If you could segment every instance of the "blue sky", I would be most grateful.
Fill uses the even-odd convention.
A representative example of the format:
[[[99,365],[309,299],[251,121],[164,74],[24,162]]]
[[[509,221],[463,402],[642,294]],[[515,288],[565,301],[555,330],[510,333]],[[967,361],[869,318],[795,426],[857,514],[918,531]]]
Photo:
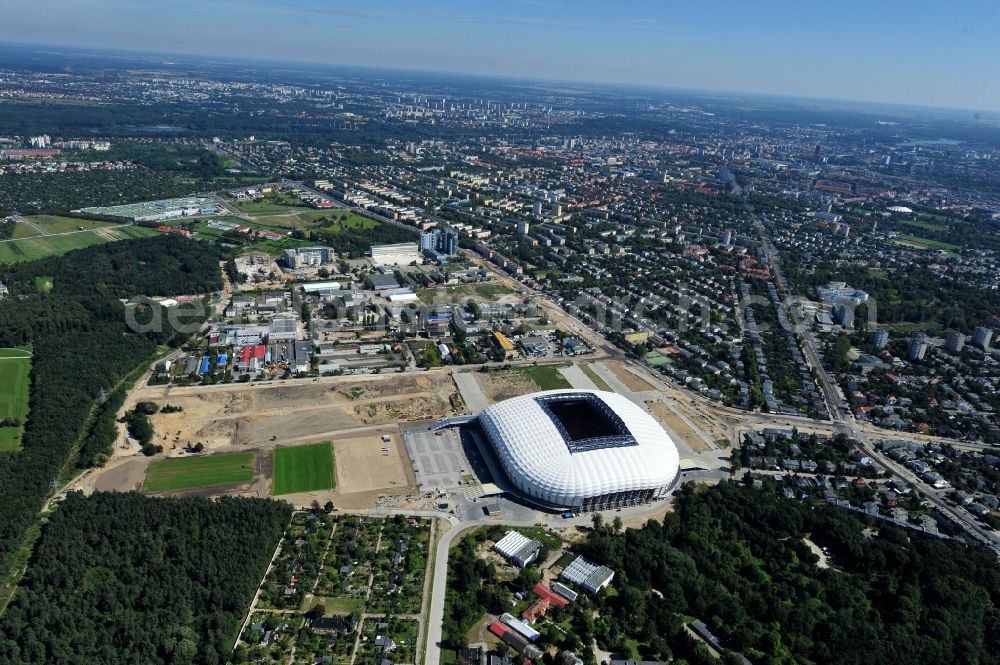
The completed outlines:
[[[1000,3],[996,0],[909,0],[797,0],[687,0],[490,0],[407,0],[352,2],[329,0],[0,0],[0,41],[72,45],[446,71],[565,80],[612,82],[890,102],[999,111],[1000,107]]]

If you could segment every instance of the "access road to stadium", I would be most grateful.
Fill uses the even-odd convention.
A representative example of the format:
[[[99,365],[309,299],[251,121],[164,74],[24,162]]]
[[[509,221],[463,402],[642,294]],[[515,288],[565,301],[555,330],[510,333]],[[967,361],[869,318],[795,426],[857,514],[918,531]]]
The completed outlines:
[[[447,584],[448,558],[449,550],[455,539],[475,528],[495,526],[522,527],[538,526],[543,524],[555,530],[566,530],[581,525],[590,525],[591,514],[566,521],[555,515],[541,516],[537,512],[535,519],[497,519],[486,518],[469,521],[461,521],[453,515],[443,515],[439,513],[425,513],[438,517],[443,517],[450,522],[450,528],[442,533],[434,554],[435,559],[427,628],[426,648],[423,665],[440,665],[443,616]],[[659,517],[663,514],[666,502],[660,502],[624,509],[618,513],[632,520],[646,518],[651,519]],[[373,515],[377,511],[368,511]]]
[[[615,392],[625,397],[655,417],[669,434],[677,447],[681,462],[682,481],[689,480],[717,482],[728,475],[727,468],[730,449],[723,449],[717,445],[714,437],[686,413],[684,408],[670,395],[666,394],[658,379],[647,372],[636,371],[630,365],[622,364],[621,369],[647,384],[648,390],[633,391],[603,361],[587,361],[591,370]],[[453,377],[470,413],[478,415],[489,404],[473,372],[454,372]],[[558,369],[574,389],[598,390],[593,380],[575,363]],[[656,412],[660,407],[671,416],[675,426],[686,428],[688,437],[696,440],[698,450]],[[729,436],[731,441],[736,441],[735,430]],[[659,408],[653,409],[650,403]]]

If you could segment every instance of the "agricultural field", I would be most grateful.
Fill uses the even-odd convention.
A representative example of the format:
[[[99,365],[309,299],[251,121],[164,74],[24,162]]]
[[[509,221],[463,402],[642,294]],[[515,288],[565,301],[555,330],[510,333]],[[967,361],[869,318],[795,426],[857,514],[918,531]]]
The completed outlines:
[[[951,252],[955,252],[959,250],[959,246],[955,244],[921,237],[912,235],[901,235],[893,240],[893,243],[902,246],[920,250],[935,249]]]
[[[171,458],[156,461],[150,464],[142,489],[147,493],[156,493],[236,483],[245,483],[253,480],[255,461],[255,452],[240,452],[197,457]]]
[[[332,489],[335,485],[333,454],[330,442],[289,447],[279,447],[274,450],[273,491],[274,496],[327,489]]]
[[[72,232],[59,235],[37,236],[0,242],[0,263],[12,263],[34,260],[55,255],[61,255],[73,250],[97,244],[127,239],[149,237],[158,233],[153,229],[134,226],[118,226],[118,227],[79,232]]]
[[[0,424],[0,452],[14,451],[20,448],[24,422],[28,414],[31,361],[31,356],[28,351],[19,349],[0,349],[0,421],[11,419],[8,423],[18,422],[18,425]]]
[[[36,215],[22,218],[22,222],[17,223],[19,228],[24,227],[24,237],[73,232],[83,230],[95,230],[117,225],[111,222],[55,215]]]

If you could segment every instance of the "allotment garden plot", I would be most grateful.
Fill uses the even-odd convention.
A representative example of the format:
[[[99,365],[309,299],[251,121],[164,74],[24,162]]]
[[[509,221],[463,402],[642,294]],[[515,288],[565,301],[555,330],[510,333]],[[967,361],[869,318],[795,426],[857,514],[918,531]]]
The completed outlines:
[[[251,661],[263,658],[269,662],[317,663],[328,657],[331,664],[373,663],[385,657],[396,663],[415,663],[417,645],[421,634],[422,605],[432,528],[428,519],[402,516],[379,517],[327,514],[321,509],[295,513],[238,646]]]

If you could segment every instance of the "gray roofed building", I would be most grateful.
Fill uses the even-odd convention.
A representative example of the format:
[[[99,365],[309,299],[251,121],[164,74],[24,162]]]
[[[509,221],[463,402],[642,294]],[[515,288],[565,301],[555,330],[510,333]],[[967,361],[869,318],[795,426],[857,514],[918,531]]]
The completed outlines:
[[[282,317],[277,317],[271,320],[268,326],[268,341],[272,343],[278,341],[290,341],[295,339],[297,335],[297,318],[284,316]]]
[[[494,545],[494,549],[514,564],[522,568],[529,564],[537,558],[541,549],[541,542],[531,539],[516,531],[508,531],[505,536]]]
[[[589,593],[595,594],[610,583],[614,576],[615,572],[606,566],[594,564],[582,557],[578,557],[561,572],[560,578],[569,582],[576,584]]]

